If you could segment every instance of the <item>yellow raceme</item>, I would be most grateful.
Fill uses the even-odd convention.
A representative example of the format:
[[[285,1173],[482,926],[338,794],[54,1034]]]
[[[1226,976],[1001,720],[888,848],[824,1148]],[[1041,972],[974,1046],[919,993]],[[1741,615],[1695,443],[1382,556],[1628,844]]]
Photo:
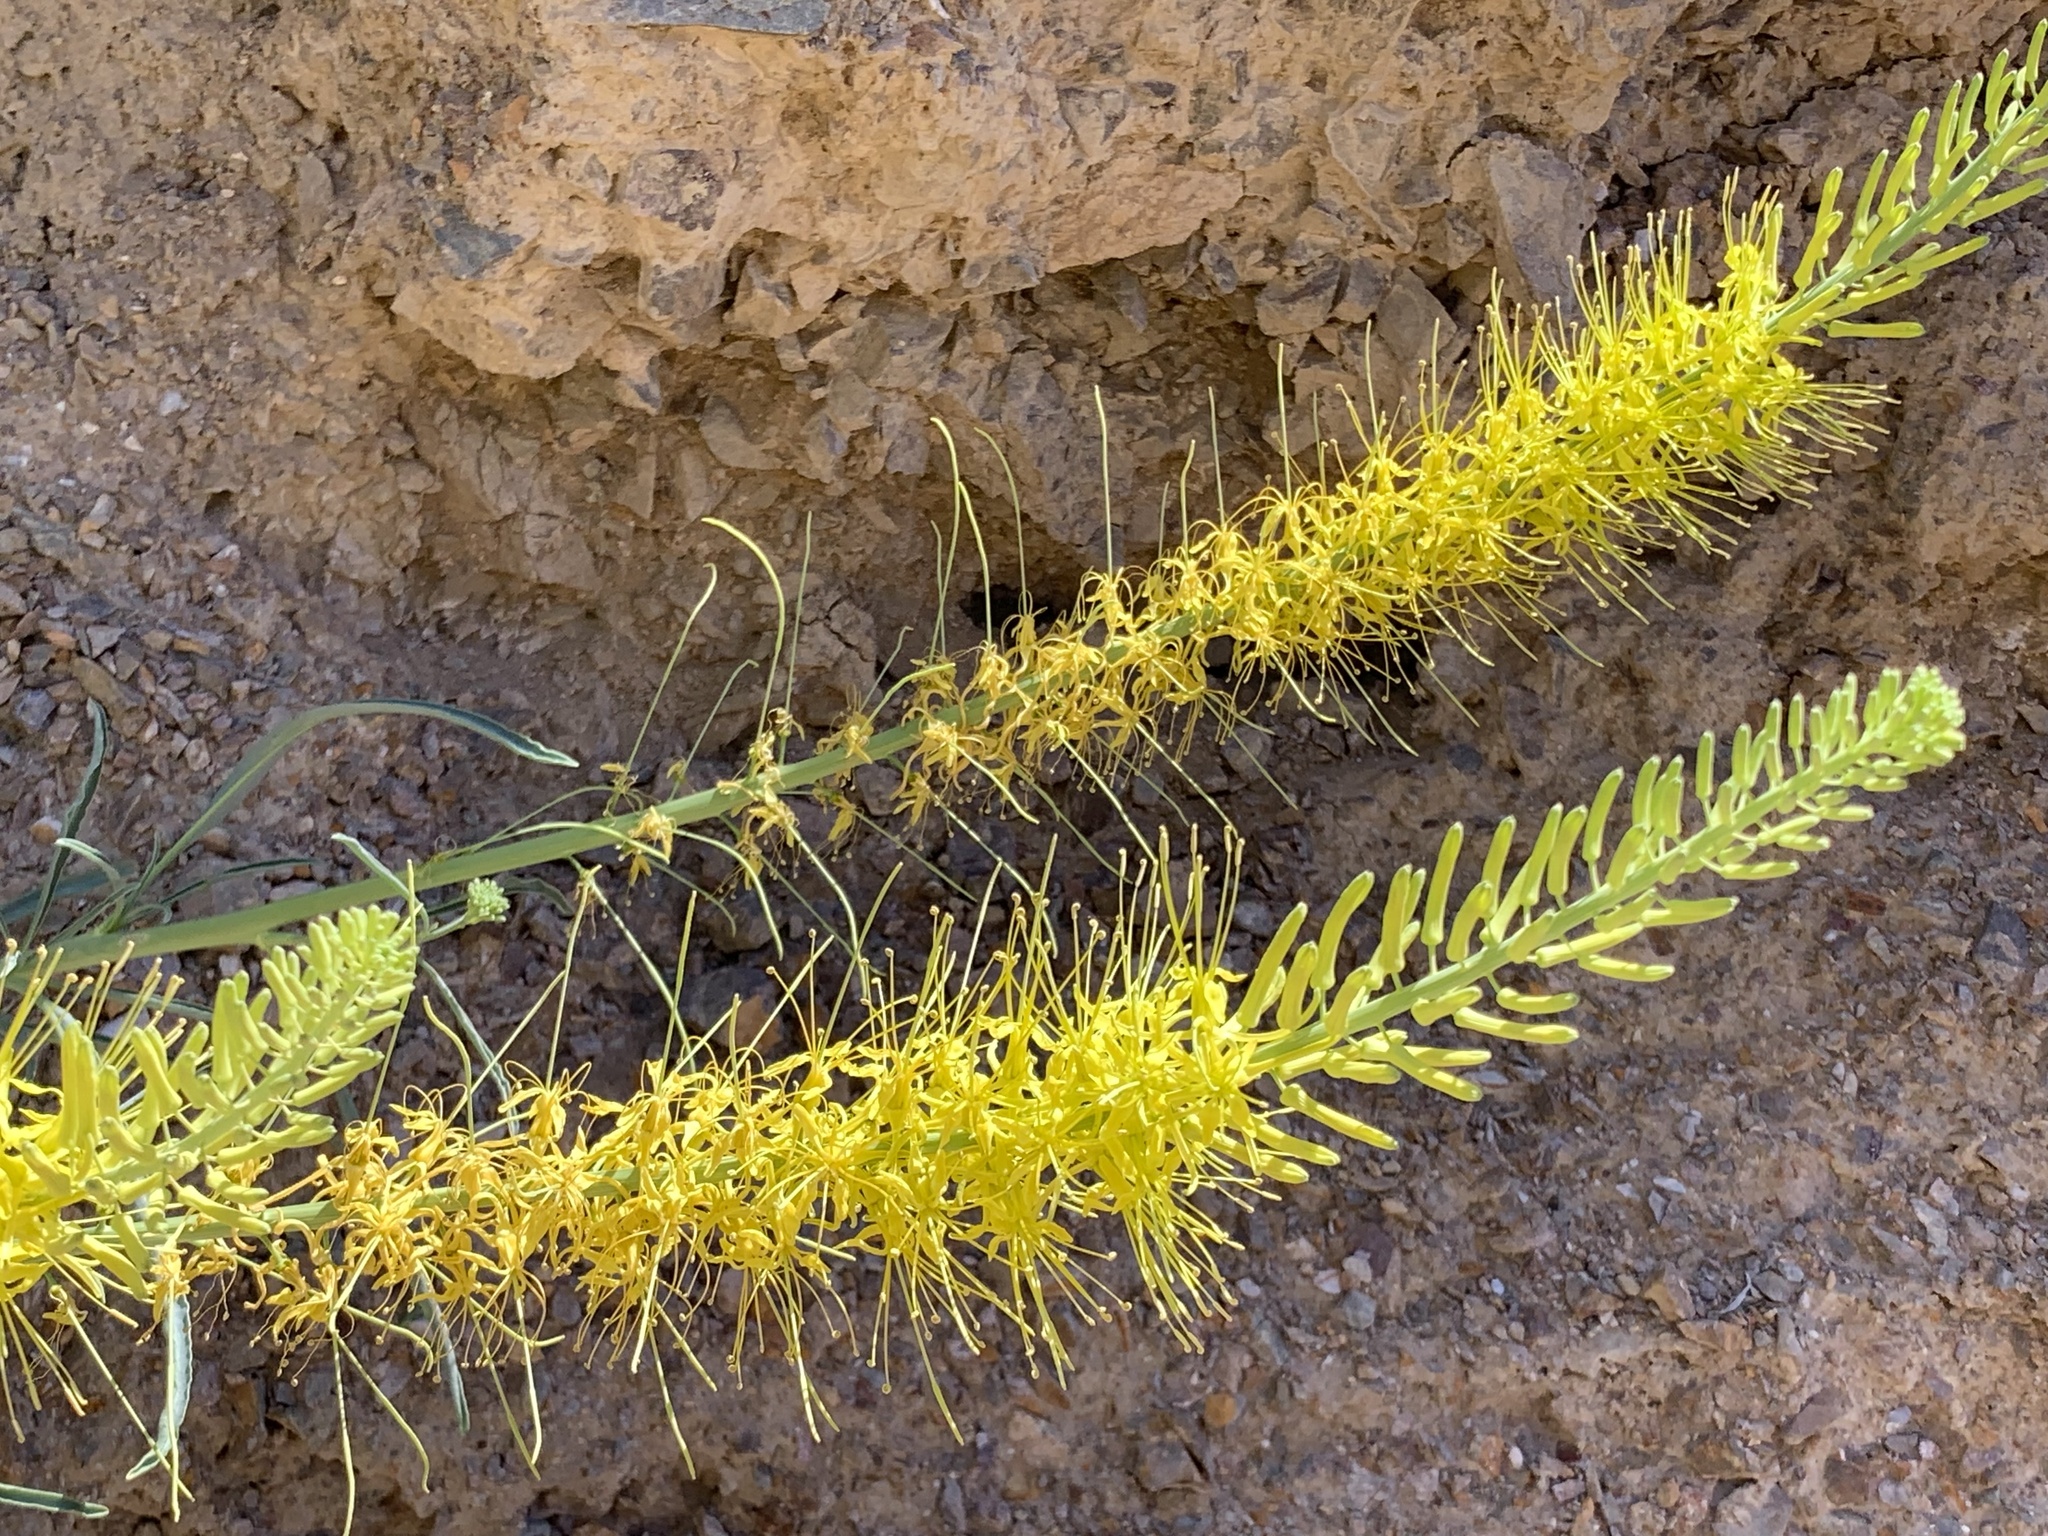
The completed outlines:
[[[412,985],[417,949],[411,915],[365,907],[313,925],[303,945],[272,949],[264,963],[264,987],[251,996],[246,973],[221,982],[209,1018],[187,1022],[174,1015],[175,991],[154,967],[133,995],[114,992],[112,968],[84,976],[56,974],[53,957],[8,952],[0,964],[30,967],[0,1045],[0,1304],[8,1307],[40,1279],[55,1273],[99,1299],[109,1287],[145,1298],[158,1288],[161,1254],[194,1218],[248,1233],[269,1231],[257,1212],[272,1197],[254,1184],[280,1152],[327,1143],[336,1126],[312,1107],[383,1058],[379,1038],[398,1022]],[[55,1089],[40,1084],[34,1066],[53,1046],[59,1068]]]
[[[1455,414],[1425,367],[1418,419],[1404,427],[1353,418],[1364,453],[1332,478],[1292,478],[1188,536],[1142,570],[1094,573],[1066,615],[1040,628],[1029,615],[966,662],[937,661],[921,677],[910,720],[922,728],[905,777],[905,805],[920,811],[937,788],[972,774],[1004,785],[1060,748],[1111,760],[1143,748],[1162,713],[1206,707],[1232,715],[1231,689],[1217,691],[1205,670],[1223,641],[1239,681],[1275,672],[1306,697],[1353,641],[1397,645],[1437,634],[1464,638],[1474,618],[1510,611],[1541,618],[1545,589],[1567,574],[1608,596],[1623,597],[1647,552],[1687,539],[1709,547],[1726,537],[1716,526],[1759,498],[1804,496],[1832,452],[1859,445],[1876,429],[1859,413],[1884,398],[1879,390],[1816,379],[1788,354],[1822,336],[1917,336],[1917,324],[1852,319],[1983,246],[1981,234],[1945,246],[1939,238],[2019,203],[2047,186],[2048,93],[2042,90],[2043,24],[2017,67],[2002,53],[1987,74],[1953,88],[1941,114],[1919,113],[1895,162],[1878,155],[1853,210],[1837,207],[1843,172],[1832,172],[1791,286],[1781,276],[1785,210],[1768,194],[1737,216],[1730,185],[1717,293],[1693,300],[1690,221],[1654,227],[1612,273],[1597,265],[1578,274],[1576,319],[1555,308],[1509,319],[1497,304],[1479,341],[1473,397]]]
[[[1517,861],[1512,821],[1495,830],[1474,883],[1458,880],[1464,831],[1453,829],[1434,867],[1397,870],[1350,965],[1340,962],[1371,882],[1362,877],[1313,935],[1298,908],[1248,976],[1225,968],[1216,936],[1228,929],[1228,867],[1220,896],[1196,857],[1181,891],[1141,878],[1116,923],[1061,935],[1043,906],[1020,903],[1000,943],[980,962],[960,961],[942,925],[927,970],[908,987],[867,974],[856,1029],[815,1028],[804,1048],[772,1063],[749,1056],[663,1073],[625,1101],[600,1100],[563,1081],[530,1084],[514,1100],[519,1130],[468,1130],[455,1099],[427,1096],[346,1132],[345,1146],[272,1222],[317,1235],[300,1258],[274,1246],[264,1266],[274,1326],[288,1338],[345,1325],[348,1306],[397,1309],[430,1295],[487,1356],[520,1348],[547,1274],[571,1276],[614,1345],[637,1361],[664,1345],[690,1354],[693,1322],[732,1275],[743,1318],[799,1366],[818,1332],[840,1333],[850,1314],[853,1260],[880,1261],[876,1349],[891,1314],[906,1316],[917,1345],[942,1326],[977,1344],[990,1306],[1065,1367],[1053,1302],[1091,1319],[1115,1301],[1080,1225],[1099,1216],[1121,1225],[1146,1297],[1181,1334],[1228,1301],[1217,1258],[1231,1244],[1212,1197],[1243,1203],[1339,1158],[1331,1143],[1301,1134],[1306,1121],[1378,1147],[1392,1139],[1331,1100],[1331,1083],[1413,1081],[1467,1100],[1480,1092],[1460,1071],[1489,1059],[1456,1033],[1542,1045],[1569,1042],[1571,994],[1530,988],[1527,971],[1563,969],[1654,982],[1671,970],[1627,955],[1645,929],[1721,917],[1735,902],[1671,893],[1687,877],[1762,878],[1797,866],[1783,855],[1826,847],[1823,825],[1869,817],[1850,790],[1892,790],[1961,749],[1961,706],[1936,673],[1886,674],[1866,699],[1851,681],[1819,708],[1771,706],[1760,729],[1737,731],[1725,761],[1708,735],[1695,762],[1651,760],[1625,801],[1618,770],[1588,807],[1554,807]]]
[[[916,763],[946,780],[973,769],[1003,777],[1061,747],[1115,755],[1158,715],[1215,697],[1204,663],[1225,640],[1240,676],[1273,669],[1302,680],[1323,672],[1344,641],[1389,643],[1465,629],[1474,615],[1502,607],[1538,614],[1544,589],[1565,573],[1618,595],[1647,551],[1684,539],[1713,543],[1712,515],[1761,496],[1803,494],[1828,452],[1857,444],[1870,429],[1855,412],[1883,398],[1875,390],[1818,380],[1791,363],[1775,318],[1784,295],[1778,272],[1780,209],[1764,204],[1733,233],[1718,299],[1696,303],[1685,295],[1692,254],[1685,222],[1646,259],[1631,250],[1617,279],[1593,273],[1582,290],[1583,323],[1568,325],[1546,312],[1522,336],[1511,326],[1482,348],[1475,401],[1454,420],[1440,395],[1401,433],[1362,425],[1364,456],[1337,478],[1268,488],[1235,515],[1205,527],[1140,571],[1091,576],[1071,613],[1041,629],[1027,616],[1009,642],[984,648],[972,668],[934,668],[913,715],[929,721]]]

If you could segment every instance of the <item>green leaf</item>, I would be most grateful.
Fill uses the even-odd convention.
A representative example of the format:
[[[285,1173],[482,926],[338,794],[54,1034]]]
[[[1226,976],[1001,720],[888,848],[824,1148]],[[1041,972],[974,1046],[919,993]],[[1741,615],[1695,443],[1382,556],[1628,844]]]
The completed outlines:
[[[104,874],[96,868],[82,871],[73,871],[57,882],[52,894],[54,902],[91,895],[105,889],[107,882]],[[22,891],[0,908],[0,932],[27,917],[36,909],[43,888],[39,885]]]
[[[308,732],[334,719],[371,715],[415,714],[464,728],[525,759],[550,766],[578,767],[577,760],[473,710],[430,702],[376,698],[328,705],[305,711],[254,742],[200,816],[114,902],[109,917],[95,925],[100,933],[117,932],[129,923],[136,901],[163,878],[190,847],[230,815],[282,753]],[[70,854],[62,847],[40,887],[20,894],[0,908],[0,925],[11,924],[32,911],[35,915],[27,935],[32,941],[53,902],[106,890],[111,882],[103,868],[62,875]],[[61,836],[73,840],[97,786],[105,751],[104,713],[96,703],[90,705],[95,721],[94,750],[86,778],[68,814]],[[263,868],[266,864],[251,864],[228,874]]]
[[[578,761],[482,714],[455,706],[419,701],[375,698],[327,705],[305,711],[267,733],[249,748],[203,812],[139,879],[134,894],[148,890],[200,838],[223,821],[236,808],[279,757],[303,736],[334,719],[381,715],[418,715],[466,729],[523,759],[551,766],[575,768]]]
[[[64,818],[59,839],[37,897],[36,904],[26,932],[27,942],[32,945],[55,899],[70,854],[64,844],[74,842],[100,783],[107,749],[107,713],[97,701],[87,701],[92,725],[92,743],[86,772]]]
[[[108,1515],[109,1507],[62,1493],[0,1483],[0,1506],[9,1506],[53,1514],[68,1514],[90,1519],[101,1519]]]

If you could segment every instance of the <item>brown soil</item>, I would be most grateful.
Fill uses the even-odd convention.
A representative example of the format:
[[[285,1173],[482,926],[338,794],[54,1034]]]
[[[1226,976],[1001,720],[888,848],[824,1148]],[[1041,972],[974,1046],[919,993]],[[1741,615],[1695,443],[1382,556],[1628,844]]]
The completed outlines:
[[[2002,0],[1266,3],[737,3],[800,35],[629,23],[721,11],[704,0],[17,4],[0,22],[0,843],[22,877],[83,770],[86,699],[104,702],[120,737],[90,833],[131,853],[178,826],[266,721],[351,693],[425,696],[482,707],[598,765],[624,751],[710,561],[721,575],[651,739],[684,749],[737,661],[768,657],[773,595],[709,514],[742,525],[790,573],[810,554],[794,710],[815,727],[918,646],[936,610],[931,532],[953,495],[932,413],[952,423],[980,506],[1008,506],[990,432],[1020,476],[1030,580],[1056,597],[1101,555],[1094,387],[1109,419],[1118,556],[1157,544],[1159,491],[1215,417],[1233,494],[1272,472],[1274,342],[1286,343],[1295,418],[1377,347],[1385,377],[1441,336],[1460,352],[1488,272],[1542,296],[1588,229],[1612,249],[1654,208],[1711,207],[1734,167],[1803,195],[1815,168],[1859,156],[2004,39],[2025,8]],[[919,1531],[2007,1533],[2048,1526],[2041,1200],[2048,1197],[2048,654],[2039,424],[2048,383],[2048,211],[2029,206],[1914,301],[1926,340],[1833,345],[1816,366],[1893,392],[1880,448],[1837,467],[1812,504],[1761,507],[1729,559],[1661,558],[1646,619],[1567,595],[1557,633],[1437,657],[1442,688],[1386,705],[1413,755],[1281,714],[1264,767],[1202,747],[1188,770],[1253,838],[1245,920],[1424,851],[1450,820],[1529,813],[1790,688],[1930,659],[1965,690],[1974,747],[1728,922],[1675,935],[1668,984],[1594,987],[1571,1051],[1505,1054],[1483,1105],[1387,1091],[1369,1102],[1405,1150],[1363,1157],[1239,1222],[1245,1303],[1189,1356],[1146,1312],[1079,1338],[1074,1376],[1034,1382],[1010,1347],[934,1358],[959,1441],[906,1367],[893,1394],[842,1345],[816,1363],[837,1428],[814,1442],[782,1373],[678,1393],[695,1472],[675,1453],[652,1381],[550,1358],[540,1371],[548,1440],[529,1475],[482,1382],[470,1436],[401,1350],[367,1354],[434,1456],[425,1489],[404,1439],[352,1396],[361,1530],[380,1536],[624,1536]],[[336,873],[330,828],[400,857],[478,835],[579,777],[508,764],[452,730],[338,728],[294,754],[199,863],[298,857],[189,900],[187,912]],[[344,1484],[332,1378],[322,1360],[278,1362],[233,1301],[210,1312],[187,1433],[188,1529],[265,1536],[338,1531]],[[122,1534],[169,1526],[160,1482],[122,1483],[138,1437],[106,1401],[85,1418],[26,1406],[0,1478],[102,1496]],[[654,1029],[621,963],[587,964],[569,1052],[623,1086]],[[457,955],[480,1014],[505,1019],[559,957],[545,909],[528,902],[511,928]],[[741,922],[692,955],[704,1000],[764,985],[767,931]],[[960,835],[924,845],[945,874],[972,881],[984,856]],[[942,611],[971,640],[980,575],[962,570]],[[154,1352],[116,1350],[137,1400],[154,1401]],[[445,1071],[424,1033],[401,1048],[402,1079]],[[898,936],[948,893],[931,878],[899,904]],[[871,881],[888,849],[872,838],[845,855],[851,883]],[[714,758],[752,724],[750,697],[706,737]],[[642,894],[644,927],[675,932],[672,899]],[[1019,575],[1008,536],[990,541],[998,585]]]

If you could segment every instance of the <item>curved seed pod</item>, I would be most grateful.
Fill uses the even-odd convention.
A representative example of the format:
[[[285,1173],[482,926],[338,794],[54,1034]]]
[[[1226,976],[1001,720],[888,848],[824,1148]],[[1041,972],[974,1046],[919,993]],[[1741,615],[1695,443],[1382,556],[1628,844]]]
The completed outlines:
[[[1374,886],[1375,876],[1372,871],[1364,871],[1350,882],[1336,900],[1316,942],[1315,947],[1322,960],[1314,982],[1320,991],[1327,991],[1336,984],[1336,960],[1342,937],[1356,911],[1369,896]]]
[[[1443,838],[1429,885],[1420,940],[1432,953],[1444,944],[1444,921],[1450,887],[1462,849],[1465,827],[1462,822],[1452,825]]]
[[[1470,1008],[1463,1008],[1456,1012],[1456,1023],[1462,1028],[1485,1035],[1530,1044],[1557,1046],[1569,1044],[1578,1038],[1578,1030],[1568,1025],[1556,1024],[1537,1024],[1505,1019]]]

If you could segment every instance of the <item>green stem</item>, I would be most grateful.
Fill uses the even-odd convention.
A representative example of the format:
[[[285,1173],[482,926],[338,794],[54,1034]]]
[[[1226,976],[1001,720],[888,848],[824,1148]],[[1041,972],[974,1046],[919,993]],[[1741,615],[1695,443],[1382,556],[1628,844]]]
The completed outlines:
[[[376,876],[203,918],[180,921],[125,934],[95,934],[62,943],[63,964],[76,970],[118,960],[124,954],[142,957],[251,944],[280,929],[347,908],[407,894],[390,879]],[[647,812],[638,811],[551,829],[432,858],[412,869],[412,890],[421,893],[620,845]],[[823,753],[776,771],[775,790],[801,788],[842,771],[867,758],[890,757],[913,745],[922,731],[914,724],[895,727],[870,739],[861,758],[847,748]],[[752,802],[769,786],[755,778],[664,802],[656,809],[680,826],[700,823],[728,815]]]
[[[358,905],[406,895],[406,890],[380,875],[218,914],[125,933],[97,933],[62,942],[62,964],[84,970],[128,956],[139,958],[217,948],[236,948],[265,940],[283,928]],[[640,810],[579,824],[559,826],[438,856],[412,867],[412,892],[424,892],[570,858],[623,843],[648,812]],[[929,722],[913,720],[874,734],[857,749],[845,746],[776,768],[771,776],[756,776],[663,802],[653,809],[679,826],[699,824],[735,813],[767,794],[805,788],[867,762],[891,759],[917,746]],[[975,727],[1030,702],[1040,688],[1039,678],[1024,678],[1006,695],[933,711],[933,722]],[[1196,628],[1195,616],[1183,616],[1158,627],[1162,638],[1179,638]],[[1104,667],[1113,668],[1130,648],[1127,641],[1114,641],[1104,650]]]

